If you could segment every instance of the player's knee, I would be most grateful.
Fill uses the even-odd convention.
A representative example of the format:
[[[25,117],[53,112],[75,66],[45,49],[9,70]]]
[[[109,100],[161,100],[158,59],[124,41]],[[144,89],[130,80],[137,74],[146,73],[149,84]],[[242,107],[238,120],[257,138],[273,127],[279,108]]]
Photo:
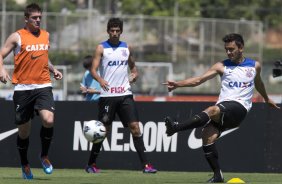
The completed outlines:
[[[212,120],[217,121],[218,121],[218,120],[220,117],[220,110],[218,106],[211,106],[209,107],[204,111],[209,115],[209,116]]]
[[[213,143],[217,140],[216,139],[215,137],[217,136],[205,137],[204,136],[202,137],[203,145],[208,145]]]
[[[25,139],[29,137],[30,131],[19,131],[18,134],[21,139]]]
[[[132,135],[134,137],[138,137],[142,134],[141,133],[139,126],[139,123],[137,122],[133,122],[135,123],[130,123],[129,127]]]
[[[214,115],[220,114],[220,110],[218,106],[211,106],[209,107],[205,110],[206,114],[207,112],[210,117],[212,116],[216,116]]]
[[[133,131],[132,134],[133,137],[140,137],[142,135],[140,131]]]
[[[21,139],[25,139],[29,137],[30,133],[30,130],[20,130],[19,128],[18,134]]]
[[[31,128],[31,123],[29,122],[31,121],[27,122],[18,126],[18,134],[21,139],[25,139],[29,137]]]
[[[110,119],[108,115],[106,114],[104,114],[102,120],[101,119],[102,123],[104,123],[105,125],[109,125],[110,123]]]
[[[51,115],[43,117],[43,122],[44,126],[48,128],[53,127],[54,121],[54,116]]]

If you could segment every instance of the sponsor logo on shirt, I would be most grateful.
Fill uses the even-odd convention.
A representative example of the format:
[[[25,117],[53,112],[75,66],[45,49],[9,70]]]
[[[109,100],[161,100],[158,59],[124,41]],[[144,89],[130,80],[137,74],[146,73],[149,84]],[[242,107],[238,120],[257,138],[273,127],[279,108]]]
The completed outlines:
[[[242,82],[234,81],[230,81],[228,84],[229,87],[234,88],[244,88],[251,87],[253,84],[253,82]]]
[[[26,51],[37,51],[48,50],[49,48],[48,44],[36,44],[32,45],[27,45],[26,47]]]
[[[128,64],[128,61],[126,60],[122,60],[120,61],[110,61],[108,62],[108,66],[113,66],[126,65]]]
[[[125,88],[123,87],[111,87],[110,90],[111,93],[125,93]]]
[[[32,53],[31,58],[33,60],[42,56],[43,55],[45,54],[41,54],[36,56],[35,57]]]

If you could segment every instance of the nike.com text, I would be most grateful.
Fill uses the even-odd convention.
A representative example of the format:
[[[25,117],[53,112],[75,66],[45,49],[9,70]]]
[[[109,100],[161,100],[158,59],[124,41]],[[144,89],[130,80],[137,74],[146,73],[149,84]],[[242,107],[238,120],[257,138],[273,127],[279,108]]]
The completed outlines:
[[[164,122],[159,122],[157,123],[150,121],[144,124],[140,123],[140,128],[143,133],[143,137],[145,146],[147,152],[154,152],[152,151],[161,152],[177,152],[177,134],[171,137],[167,137],[165,133],[166,129]],[[124,134],[120,132],[123,128],[122,123],[115,121],[112,125],[111,136],[111,140],[105,139],[103,143],[103,148],[102,146],[103,151],[122,151],[126,152],[131,151],[136,151],[134,147],[132,136],[130,136],[129,140],[124,140]],[[74,121],[74,130],[73,151],[86,151],[91,150],[92,144],[88,142],[85,138],[83,134],[83,124],[79,121]],[[125,142],[121,145],[120,142]]]

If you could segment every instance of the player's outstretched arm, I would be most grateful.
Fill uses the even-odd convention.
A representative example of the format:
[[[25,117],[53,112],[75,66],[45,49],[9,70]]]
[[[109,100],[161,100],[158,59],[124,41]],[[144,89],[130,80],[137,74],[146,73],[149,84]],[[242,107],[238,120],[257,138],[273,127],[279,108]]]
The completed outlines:
[[[255,78],[255,87],[256,89],[264,99],[265,103],[266,103],[271,107],[278,109],[280,109],[280,107],[276,105],[276,104],[273,100],[268,97],[263,81],[262,81],[260,73],[261,73],[261,66],[259,62],[257,60],[256,62],[256,66],[255,64],[256,69],[256,73],[257,71]]]
[[[219,63],[214,64],[210,69],[206,71],[203,75],[195,77],[188,78],[184,80],[178,81],[168,81],[161,84],[166,85],[167,85],[169,91],[171,91],[179,87],[193,87],[198,86],[203,83],[213,78],[218,74],[224,73],[223,72],[223,63],[221,62],[217,62]]]

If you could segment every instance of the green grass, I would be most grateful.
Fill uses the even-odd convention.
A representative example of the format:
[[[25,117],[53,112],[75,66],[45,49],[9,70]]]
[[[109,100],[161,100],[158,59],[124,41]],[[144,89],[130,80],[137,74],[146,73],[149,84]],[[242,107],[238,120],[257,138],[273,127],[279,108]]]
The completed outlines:
[[[21,177],[21,172],[20,168],[5,168],[1,167],[0,170],[0,183],[7,184],[20,184],[24,183],[49,184],[140,184],[194,184],[205,183],[205,181],[211,177],[211,173],[199,172],[169,172],[161,171],[156,174],[144,174],[140,171],[114,170],[104,170],[98,174],[88,174],[82,169],[55,169],[53,175],[45,175],[41,169],[31,169],[34,175],[34,179],[30,181],[23,180]],[[232,178],[240,178],[246,182],[244,183],[257,184],[281,184],[282,178],[282,174],[272,174],[250,173],[224,173],[225,179],[227,181]]]

